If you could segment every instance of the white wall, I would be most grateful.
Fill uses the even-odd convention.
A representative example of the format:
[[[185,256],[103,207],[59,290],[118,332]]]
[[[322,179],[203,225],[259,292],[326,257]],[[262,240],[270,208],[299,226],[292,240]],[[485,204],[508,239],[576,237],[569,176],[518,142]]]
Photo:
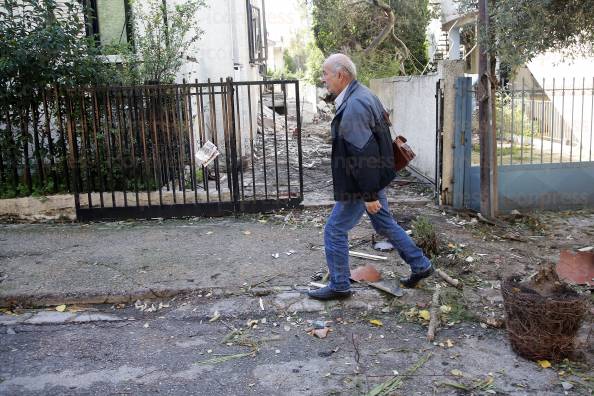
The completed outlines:
[[[196,51],[188,55],[197,59],[197,62],[189,61],[182,67],[175,80],[180,83],[183,79],[192,82],[197,79],[201,83],[207,82],[209,78],[213,83],[231,76],[236,81],[254,81],[262,80],[257,64],[250,64],[246,2],[237,0],[209,0],[207,8],[201,9],[198,17],[200,27],[204,32],[196,47]],[[250,121],[246,86],[239,89],[239,119],[236,119],[236,127],[241,126],[241,133],[237,132],[238,138],[238,146],[246,150],[249,146],[249,131]],[[258,87],[251,87],[251,106],[252,118],[251,123],[254,134],[257,127],[258,101]],[[218,116],[216,121],[218,141],[222,142],[224,138],[224,132],[220,97],[216,96],[215,108]],[[208,124],[210,120],[210,108],[207,101],[203,112]],[[252,3],[262,9],[261,0],[252,0]],[[239,141],[241,134],[241,144]]]
[[[393,134],[404,136],[417,156],[411,163],[412,166],[431,179],[435,178],[436,123],[435,118],[435,100],[436,84],[439,79],[438,74],[430,75],[406,77],[399,77],[371,80],[370,85],[372,90],[380,99],[390,114],[393,125]]]
[[[261,80],[257,66],[249,63],[249,47],[246,2],[237,0],[212,0],[207,2],[209,7],[200,10],[199,17],[200,28],[205,32],[196,46],[196,51],[189,55],[197,59],[197,62],[189,62],[184,65],[177,77],[178,82],[184,79],[191,81],[197,79],[201,82],[206,82],[209,78],[213,81],[217,81],[221,78],[231,77],[238,81],[255,80]],[[257,0],[257,5],[262,4]]]

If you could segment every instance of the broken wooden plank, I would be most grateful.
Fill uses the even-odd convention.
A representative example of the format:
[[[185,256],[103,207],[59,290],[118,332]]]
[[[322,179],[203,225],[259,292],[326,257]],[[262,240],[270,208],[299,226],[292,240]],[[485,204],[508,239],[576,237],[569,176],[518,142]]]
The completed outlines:
[[[388,258],[384,256],[381,256],[373,255],[361,252],[351,251],[349,249],[349,255],[353,257],[362,258],[371,260],[380,261],[387,260]]]
[[[394,282],[383,280],[381,281],[368,283],[369,286],[382,291],[391,295],[395,297],[403,297],[404,293],[400,286]]]

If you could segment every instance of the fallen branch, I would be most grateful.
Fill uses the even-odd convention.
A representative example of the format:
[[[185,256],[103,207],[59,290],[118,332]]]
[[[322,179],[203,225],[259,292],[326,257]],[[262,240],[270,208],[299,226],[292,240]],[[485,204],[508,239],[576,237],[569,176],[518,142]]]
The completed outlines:
[[[436,284],[435,290],[433,294],[431,307],[430,312],[430,320],[428,328],[427,337],[428,341],[434,341],[436,329],[439,321],[439,306],[440,286]]]
[[[446,273],[440,269],[436,269],[437,274],[444,280],[451,285],[457,288],[461,288],[462,286],[461,282],[457,279],[451,277]]]

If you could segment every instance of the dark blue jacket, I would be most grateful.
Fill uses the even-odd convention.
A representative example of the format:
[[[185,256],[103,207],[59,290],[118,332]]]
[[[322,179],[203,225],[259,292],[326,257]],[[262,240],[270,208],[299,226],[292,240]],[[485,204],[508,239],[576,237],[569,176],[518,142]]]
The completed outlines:
[[[368,202],[378,200],[378,192],[389,184],[395,176],[392,141],[388,124],[384,117],[384,109],[378,98],[366,87],[355,80],[348,87],[343,101],[337,109],[331,127],[333,140],[331,162],[335,200],[340,201],[362,199]]]

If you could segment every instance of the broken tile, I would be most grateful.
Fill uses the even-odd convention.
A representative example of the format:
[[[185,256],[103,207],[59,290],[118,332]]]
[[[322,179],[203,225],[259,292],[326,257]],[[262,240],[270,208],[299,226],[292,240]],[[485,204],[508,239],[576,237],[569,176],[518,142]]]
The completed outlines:
[[[556,267],[556,271],[560,278],[574,284],[586,284],[590,286],[594,286],[594,252],[574,252],[565,250],[561,252],[559,261]]]
[[[351,279],[358,282],[360,281],[375,282],[379,281],[381,279],[381,275],[377,269],[371,264],[366,264],[368,265],[358,267],[351,271]]]

